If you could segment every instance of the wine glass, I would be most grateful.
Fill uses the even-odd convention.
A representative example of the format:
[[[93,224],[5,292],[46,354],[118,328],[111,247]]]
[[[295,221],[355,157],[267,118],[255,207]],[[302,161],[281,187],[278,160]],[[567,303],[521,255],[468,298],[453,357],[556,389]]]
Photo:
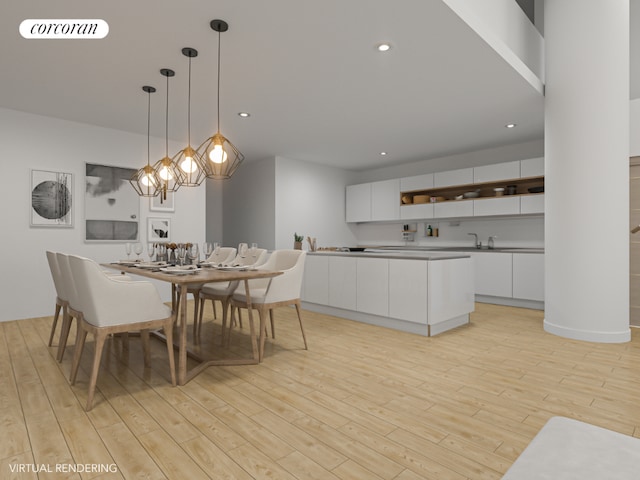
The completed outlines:
[[[150,264],[153,260],[153,255],[154,257],[156,247],[154,243],[152,242],[148,242],[147,247],[147,252],[149,259]]]
[[[205,259],[207,259],[207,261],[213,252],[213,246],[211,242],[204,242],[203,245],[203,252],[205,256]]]
[[[240,243],[238,247],[238,253],[241,258],[245,258],[247,254],[248,247],[247,243]]]
[[[249,251],[250,255],[253,258],[254,264],[257,256],[258,244],[254,242],[255,243],[251,243],[251,246]]]
[[[134,244],[134,252],[137,256],[137,260],[135,261],[140,261],[140,255],[141,255],[143,251],[143,247],[142,243],[138,242]]]
[[[178,252],[179,263],[182,267],[185,263],[186,257],[186,246],[187,245],[180,243],[177,248]]]
[[[127,256],[127,260],[131,259],[130,258],[130,255],[132,251],[132,244],[128,242],[125,245],[125,249]]]
[[[165,261],[166,256],[167,252],[167,248],[165,243],[160,243],[157,248],[158,254],[158,260],[163,261]]]
[[[188,251],[187,253],[190,260],[191,260],[191,264],[196,265],[199,261],[199,247],[197,243],[194,243],[189,246]]]

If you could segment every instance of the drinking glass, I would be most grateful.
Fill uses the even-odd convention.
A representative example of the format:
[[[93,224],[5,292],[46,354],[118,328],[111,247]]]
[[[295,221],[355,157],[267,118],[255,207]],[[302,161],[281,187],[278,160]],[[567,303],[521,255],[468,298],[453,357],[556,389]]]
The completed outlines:
[[[185,264],[186,256],[186,245],[181,243],[180,243],[177,248],[178,252],[179,263],[181,266]]]
[[[255,243],[251,243],[250,251],[250,255],[253,259],[254,263],[255,263],[257,255],[258,244],[254,242]]]
[[[213,252],[213,246],[211,242],[204,242],[203,245],[203,252],[205,256],[205,258],[207,261]]]
[[[131,259],[130,258],[130,255],[132,251],[132,244],[128,242],[125,245],[125,249],[127,256],[127,260]]]
[[[154,243],[152,242],[148,242],[147,247],[147,252],[149,259],[150,264],[153,260],[153,257],[155,253],[155,249],[156,247]]]
[[[220,246],[219,242],[214,242],[213,246],[214,252],[213,252],[216,256],[216,258],[219,254],[220,250]]]
[[[240,243],[238,249],[238,253],[241,258],[245,258],[247,256],[247,252],[248,248],[247,243]]]
[[[137,261],[141,261],[140,256],[143,252],[143,247],[142,243],[138,242],[134,244],[134,252],[137,256],[136,262]]]
[[[194,243],[189,246],[188,251],[187,253],[190,260],[191,260],[191,264],[195,265],[200,262],[199,261],[199,247],[197,243]]]

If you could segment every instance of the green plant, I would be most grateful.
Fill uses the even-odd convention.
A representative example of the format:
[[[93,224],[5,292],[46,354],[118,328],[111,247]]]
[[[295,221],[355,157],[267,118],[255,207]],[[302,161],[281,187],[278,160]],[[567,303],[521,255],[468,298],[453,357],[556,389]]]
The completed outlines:
[[[302,242],[303,240],[303,236],[296,233],[294,233],[294,241],[297,242]]]

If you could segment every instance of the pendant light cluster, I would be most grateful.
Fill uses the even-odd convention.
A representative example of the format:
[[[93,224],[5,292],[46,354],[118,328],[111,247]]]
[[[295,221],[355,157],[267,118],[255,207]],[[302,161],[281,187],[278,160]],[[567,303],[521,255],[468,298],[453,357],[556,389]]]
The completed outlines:
[[[218,33],[217,84],[217,131],[196,149],[192,148],[190,135],[191,117],[191,62],[198,54],[197,50],[189,47],[183,48],[182,52],[188,59],[188,102],[187,145],[170,159],[168,152],[168,130],[169,78],[175,76],[175,71],[164,68],[159,72],[166,77],[167,91],[165,122],[165,156],[151,167],[149,159],[150,117],[150,94],[155,92],[155,88],[146,86],[142,89],[149,94],[148,121],[148,154],[147,165],[135,173],[130,182],[139,195],[151,197],[160,195],[165,199],[168,192],[175,192],[182,186],[192,187],[201,185],[205,178],[220,179],[229,179],[244,159],[244,155],[225,137],[220,132],[220,69],[221,33],[228,30],[228,24],[222,20],[211,20],[210,27]]]

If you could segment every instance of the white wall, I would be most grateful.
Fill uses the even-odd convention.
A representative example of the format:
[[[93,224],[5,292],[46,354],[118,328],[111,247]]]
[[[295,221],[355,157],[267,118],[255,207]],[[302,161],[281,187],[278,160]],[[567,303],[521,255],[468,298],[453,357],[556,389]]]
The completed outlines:
[[[345,197],[346,185],[350,184],[354,173],[342,169],[306,162],[276,157],[276,248],[293,248],[294,232],[305,237],[305,250],[307,247],[306,236],[316,237],[318,247],[355,245],[356,239],[353,227],[345,222]]]
[[[53,315],[55,294],[45,254],[46,249],[87,256],[103,263],[125,257],[123,244],[84,243],[84,171],[86,162],[134,168],[143,167],[147,157],[147,136],[134,134],[4,109],[0,109],[0,142],[3,154],[2,166],[5,180],[0,191],[0,202],[2,206],[3,228],[0,237],[0,251],[3,255],[2,268],[3,273],[0,287],[0,321]],[[30,169],[70,172],[74,175],[74,228],[33,228],[29,226],[30,210]],[[149,199],[140,199],[140,229],[142,242],[146,241],[147,217],[170,217],[172,221],[173,240],[205,241],[205,187],[197,188],[183,188],[176,193],[176,213],[148,212]],[[164,153],[164,139],[152,139],[152,158],[160,158]],[[168,286],[161,284],[161,293],[166,300],[170,299]],[[179,149],[179,145],[172,143],[169,148]]]
[[[230,179],[224,181],[223,192],[223,243],[227,246],[236,246],[241,242],[249,243],[256,242],[261,248],[274,249],[276,224],[275,207],[275,159],[271,158],[262,161],[246,162],[242,164]]]
[[[640,155],[640,99],[630,100],[630,156],[636,156]]]
[[[217,180],[209,179],[205,181],[206,185],[206,240],[212,242],[223,242],[224,200],[223,191],[226,180]]]

